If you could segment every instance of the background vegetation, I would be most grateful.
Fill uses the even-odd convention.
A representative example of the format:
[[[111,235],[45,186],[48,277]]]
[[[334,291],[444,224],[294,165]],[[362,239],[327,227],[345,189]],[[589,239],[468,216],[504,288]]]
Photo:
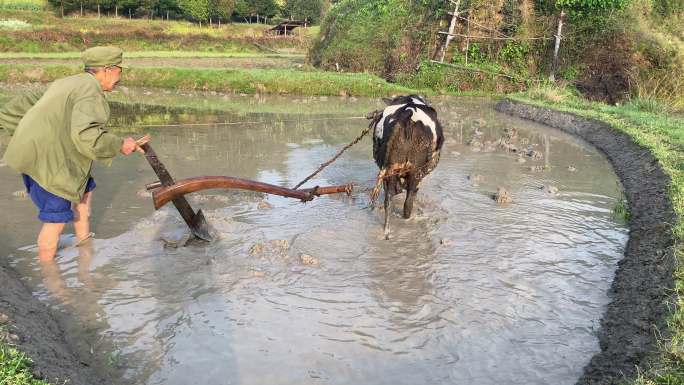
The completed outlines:
[[[265,22],[274,16],[287,17],[299,17],[303,20],[308,18],[310,22],[319,20],[324,7],[323,2],[329,0],[145,0],[141,1],[125,0],[46,0],[48,4],[61,16],[77,13],[82,16],[86,13],[93,13],[134,18],[160,18],[183,19],[196,22],[210,22],[237,20],[243,20],[247,22]],[[28,4],[37,0],[18,0],[6,3],[19,4],[24,1]],[[17,9],[28,9],[22,6]]]
[[[586,98],[620,104],[634,98],[659,101],[675,112],[684,109],[684,0],[461,0],[459,8],[460,17],[453,32],[457,34],[445,55],[445,64],[434,64],[431,59],[441,59],[440,50],[445,38],[437,32],[447,30],[455,4],[447,0],[342,0],[332,5],[322,23],[320,35],[316,39],[310,52],[311,63],[324,69],[340,71],[369,71],[392,81],[396,79],[407,85],[433,88],[440,91],[486,90],[492,92],[504,92],[529,88],[547,79],[552,69],[554,42],[559,16],[564,12],[564,23],[556,79],[579,90]]]

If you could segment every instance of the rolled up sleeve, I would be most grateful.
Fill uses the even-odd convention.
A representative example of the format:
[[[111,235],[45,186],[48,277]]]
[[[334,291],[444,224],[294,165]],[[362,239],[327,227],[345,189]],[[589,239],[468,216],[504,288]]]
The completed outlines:
[[[106,131],[105,125],[109,117],[109,113],[104,101],[96,97],[90,97],[77,100],[72,111],[71,124],[71,138],[78,151],[89,159],[94,160],[102,161],[108,164],[117,154],[121,147],[122,139]]]

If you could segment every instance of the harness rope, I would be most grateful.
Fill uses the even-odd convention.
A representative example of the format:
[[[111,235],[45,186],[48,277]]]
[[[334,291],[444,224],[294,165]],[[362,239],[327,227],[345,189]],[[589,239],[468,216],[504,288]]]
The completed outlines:
[[[367,127],[369,128],[364,129],[360,135],[347,145],[343,148],[329,160],[321,164],[319,168],[311,174],[305,178],[294,187],[295,190],[302,186],[305,183],[311,179],[339,158],[343,153],[354,145],[358,143],[364,136],[370,132],[371,126]]]
[[[326,162],[322,163],[318,169],[298,183],[293,189],[296,190],[317,175],[334,162],[345,152],[350,148],[355,145],[374,128],[375,118],[373,122],[361,132],[361,134],[344,147]],[[406,166],[391,170],[382,170],[375,180],[375,186],[372,188],[367,188],[362,191],[367,192],[371,191],[371,201],[374,201],[379,192],[379,188],[383,180],[390,177],[403,174],[410,171],[410,167]],[[272,122],[258,121],[248,121],[246,122],[227,122],[176,124],[154,124],[140,125],[134,126],[139,128],[152,127],[159,127],[200,126],[234,125],[255,124],[268,124]],[[280,120],[279,122],[295,122],[314,121],[337,120],[370,119],[367,115],[366,117],[350,117],[328,118]],[[350,194],[354,184],[353,183],[348,186],[347,194]]]

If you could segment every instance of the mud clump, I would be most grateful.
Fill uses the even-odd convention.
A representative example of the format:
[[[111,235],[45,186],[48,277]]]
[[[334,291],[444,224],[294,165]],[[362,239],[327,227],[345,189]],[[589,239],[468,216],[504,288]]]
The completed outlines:
[[[252,271],[252,277],[257,278],[261,278],[265,277],[265,273],[262,271],[256,270],[258,271]]]
[[[512,198],[506,189],[502,187],[499,187],[497,191],[493,196],[493,199],[499,204],[506,204],[514,202]]]
[[[251,246],[248,253],[252,257],[257,257],[261,259],[268,259],[275,258],[286,259],[290,257],[287,254],[290,248],[290,243],[286,240],[271,240],[267,242],[258,242]]]
[[[542,191],[549,194],[557,194],[559,190],[558,188],[552,185],[546,185],[541,187]]]
[[[164,248],[169,248],[174,249],[188,245],[194,238],[189,233],[185,233],[179,236],[177,235],[173,235],[161,234],[160,239],[162,242]]]
[[[136,194],[139,198],[143,198],[147,199],[148,198],[152,198],[152,194],[151,192],[146,190],[147,189],[141,189],[136,192]]]
[[[319,263],[317,258],[314,257],[308,254],[301,254],[299,257],[300,262],[304,265],[316,265]]]
[[[482,150],[483,152],[488,153],[496,151],[497,147],[495,142],[487,141],[486,140],[482,148]]]
[[[257,209],[260,210],[269,210],[273,208],[273,204],[272,206],[268,201],[264,200],[261,200],[257,205]]]
[[[271,240],[269,243],[273,249],[284,252],[288,250],[290,246],[288,241],[286,240]]]
[[[534,160],[539,160],[543,159],[543,155],[541,152],[534,150],[530,150],[527,155]]]
[[[485,178],[484,176],[477,174],[472,174],[468,176],[468,180],[470,181],[473,186],[477,186],[481,183],[484,182]]]
[[[257,243],[253,245],[250,248],[249,252],[250,256],[256,256],[264,253],[265,248],[264,244],[261,243]]]
[[[27,191],[25,190],[20,190],[13,192],[12,195],[15,198],[22,199],[26,199],[28,196],[29,195]]]
[[[481,152],[484,146],[482,142],[479,139],[475,138],[471,140],[466,144],[470,147],[470,148],[472,152]]]

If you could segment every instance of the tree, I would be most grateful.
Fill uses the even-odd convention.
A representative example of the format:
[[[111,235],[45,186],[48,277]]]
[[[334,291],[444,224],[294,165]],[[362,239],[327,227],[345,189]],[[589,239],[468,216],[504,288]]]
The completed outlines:
[[[275,15],[279,10],[279,8],[275,1],[276,0],[251,0],[254,4],[255,14],[257,15],[271,17]]]
[[[309,23],[316,23],[320,20],[323,4],[322,0],[286,0],[286,2],[283,11],[284,14],[292,19],[299,20],[303,20]]]
[[[235,7],[235,14],[241,17],[250,19],[255,16],[258,18],[265,17],[272,17],[278,12],[278,6],[274,0],[237,0]]]
[[[211,0],[210,15],[212,17],[216,17],[222,19],[226,19],[230,18],[234,11],[236,7],[236,0]]]
[[[571,17],[576,18],[599,15],[604,12],[623,9],[628,5],[630,0],[535,0],[535,7],[543,12],[553,14],[558,14],[560,9],[567,11]]]
[[[183,13],[187,18],[191,20],[200,22],[208,19],[210,12],[210,0],[179,0],[179,6]]]
[[[48,4],[49,4],[62,16],[70,12],[79,8],[81,3],[77,0],[48,0]]]

